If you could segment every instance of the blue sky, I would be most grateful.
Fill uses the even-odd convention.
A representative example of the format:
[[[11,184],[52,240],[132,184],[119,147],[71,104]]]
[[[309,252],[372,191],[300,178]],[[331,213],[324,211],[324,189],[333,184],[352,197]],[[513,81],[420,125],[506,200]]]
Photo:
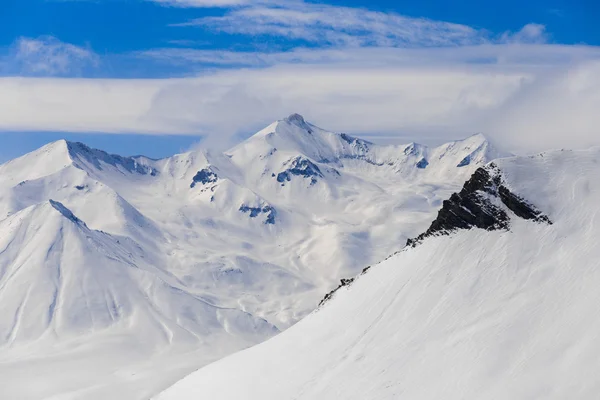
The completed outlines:
[[[407,138],[433,143],[481,131],[506,142],[508,146],[534,147],[540,138],[521,134],[527,129],[548,131],[545,141],[556,147],[566,143],[565,127],[575,127],[568,138],[582,144],[595,143],[592,129],[597,117],[579,114],[595,99],[597,62],[600,58],[600,5],[594,0],[475,1],[400,1],[330,0],[326,2],[291,0],[4,0],[0,6],[0,108],[0,160],[11,158],[52,140],[64,137],[123,154],[145,154],[157,158],[185,150],[202,140],[208,146],[225,148],[273,120],[298,111],[319,125],[360,135]],[[586,90],[572,95],[580,79],[586,79]],[[569,104],[546,103],[549,97],[569,99]],[[561,120],[550,121],[548,113]]]

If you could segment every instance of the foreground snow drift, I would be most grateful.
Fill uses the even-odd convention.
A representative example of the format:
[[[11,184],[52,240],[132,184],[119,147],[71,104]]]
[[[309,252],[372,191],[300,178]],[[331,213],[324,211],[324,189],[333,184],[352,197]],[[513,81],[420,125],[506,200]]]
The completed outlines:
[[[522,219],[507,209],[510,222],[507,230],[458,230],[449,235],[425,237],[415,248],[409,247],[368,271],[347,288],[340,289],[331,301],[287,331],[264,343],[221,360],[190,375],[156,398],[161,400],[218,399],[425,399],[595,399],[600,391],[600,380],[597,375],[600,364],[600,272],[598,267],[600,231],[600,150],[552,152],[529,158],[512,158],[496,162],[510,191],[526,200],[549,218],[553,224]]]

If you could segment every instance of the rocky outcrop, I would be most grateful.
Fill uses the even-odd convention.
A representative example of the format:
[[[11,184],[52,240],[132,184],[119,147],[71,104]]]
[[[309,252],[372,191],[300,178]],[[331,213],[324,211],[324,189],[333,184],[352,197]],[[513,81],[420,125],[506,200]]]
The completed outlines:
[[[289,162],[289,167],[284,171],[278,173],[276,177],[277,181],[283,184],[287,181],[291,181],[292,176],[299,176],[305,178],[311,179],[311,185],[313,185],[317,182],[317,178],[322,178],[323,174],[317,165],[305,158],[301,157],[296,157]]]
[[[326,294],[322,300],[320,301],[318,306],[320,306],[324,304],[332,298],[337,291],[343,287],[348,286],[352,283],[354,282],[355,278],[349,278],[347,279],[342,279],[340,280],[340,284],[334,289],[330,292]]]
[[[265,224],[275,224],[276,211],[271,205],[267,205],[260,207],[253,207],[242,205],[239,209],[240,212],[249,214],[250,218],[255,218],[261,215],[266,215]]]
[[[467,166],[471,163],[471,155],[467,155],[458,165],[457,163],[457,167],[459,168]]]
[[[417,161],[416,167],[420,169],[425,169],[429,164],[429,163],[425,158],[421,158],[421,159],[418,163]]]
[[[523,198],[511,192],[503,183],[501,172],[496,165],[492,163],[487,167],[478,168],[465,184],[459,193],[454,193],[449,199],[444,201],[443,205],[436,218],[426,232],[413,239],[408,240],[407,245],[414,247],[427,237],[439,235],[447,235],[456,230],[476,228],[488,230],[508,230],[510,226],[509,210],[520,218],[551,224],[550,219]]]
[[[192,178],[192,183],[190,184],[190,188],[194,188],[198,183],[205,185],[209,183],[214,183],[218,181],[218,177],[213,171],[208,168],[205,168],[199,171],[198,171],[196,175]]]
[[[488,230],[508,230],[510,226],[509,211],[521,218],[547,224],[552,224],[551,220],[534,206],[521,197],[511,192],[503,182],[500,169],[493,163],[486,167],[478,168],[465,184],[460,192],[452,194],[450,199],[444,201],[443,205],[436,218],[426,232],[413,239],[408,239],[407,246],[414,247],[422,242],[426,237],[441,235],[448,235],[456,230],[478,228]],[[319,306],[324,304],[333,297],[338,290],[353,283],[356,278],[341,279],[339,285],[322,299]],[[367,272],[371,267],[367,266],[359,276]]]

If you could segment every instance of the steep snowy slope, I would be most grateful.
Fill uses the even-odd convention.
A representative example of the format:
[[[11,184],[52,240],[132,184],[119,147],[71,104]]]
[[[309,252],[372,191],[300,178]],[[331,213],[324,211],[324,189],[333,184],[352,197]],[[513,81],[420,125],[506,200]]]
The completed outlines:
[[[231,356],[197,371],[157,397],[161,400],[210,399],[489,399],[595,399],[600,389],[596,372],[600,366],[600,270],[596,267],[599,258],[600,148],[586,151],[558,151],[535,156],[500,160],[474,175],[461,191],[448,200],[425,235],[402,251],[370,269],[347,288],[340,289],[327,304],[290,329],[265,343]]]
[[[56,399],[144,399],[202,365],[261,341],[289,327],[314,310],[322,297],[347,277],[401,249],[407,239],[424,231],[444,199],[458,189],[477,167],[500,155],[480,134],[432,149],[420,145],[382,146],[315,127],[296,114],[275,123],[225,153],[194,151],[159,160],[111,155],[79,143],[59,141],[0,166],[0,313],[0,395],[10,394],[9,398],[40,399],[53,394]]]
[[[86,224],[60,203],[51,200],[39,205],[29,207],[0,222],[0,246],[2,253],[0,268],[0,347],[2,351],[0,357],[3,384],[1,391],[6,398],[22,399],[39,396],[48,397],[55,393],[42,386],[14,387],[15,368],[5,368],[6,364],[16,360],[22,363],[30,357],[38,363],[49,353],[59,352],[52,346],[59,342],[64,349],[80,347],[82,341],[97,345],[106,340],[101,335],[108,334],[122,341],[112,350],[129,351],[133,348],[148,355],[148,350],[163,348],[174,343],[179,346],[204,344],[206,352],[212,348],[211,354],[204,357],[214,359],[235,350],[245,347],[276,333],[276,329],[263,320],[255,318],[239,310],[218,307],[203,299],[177,289],[158,277],[152,266],[148,266],[134,241],[124,239],[119,240],[106,233],[90,230]],[[73,378],[62,369],[54,380],[67,383]],[[62,367],[73,367],[65,352]],[[100,364],[106,355],[98,353],[94,364]]]

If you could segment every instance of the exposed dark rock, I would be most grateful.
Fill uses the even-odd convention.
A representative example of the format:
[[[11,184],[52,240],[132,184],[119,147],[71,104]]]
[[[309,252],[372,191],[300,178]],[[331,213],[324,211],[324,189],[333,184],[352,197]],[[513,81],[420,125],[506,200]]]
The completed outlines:
[[[67,208],[61,203],[57,201],[50,199],[49,202],[53,208],[57,210],[59,212],[65,217],[71,221],[77,224],[87,227],[85,223],[73,214],[72,211]]]
[[[424,158],[422,158],[418,163],[417,161],[416,167],[420,169],[425,169],[429,164],[429,162]]]
[[[503,183],[501,173],[496,165],[492,164],[485,168],[478,168],[465,184],[460,192],[452,194],[449,200],[445,200],[437,217],[426,232],[413,239],[407,240],[407,246],[414,247],[430,236],[443,235],[448,235],[456,230],[476,228],[489,230],[510,229],[510,217],[506,209],[511,211],[520,218],[548,224],[552,224],[550,219],[521,197],[511,192]],[[326,294],[319,304],[319,307],[330,300],[339,289],[353,283],[356,278],[342,279],[337,288]],[[367,273],[372,266],[367,266],[359,276]]]
[[[413,155],[417,155],[419,147],[420,146],[414,143],[410,143],[404,150],[404,154],[408,156]]]
[[[276,178],[278,182],[283,183],[287,181],[291,181],[291,176],[299,176],[311,179],[311,186],[317,182],[317,178],[322,178],[323,174],[317,165],[305,158],[300,157],[296,157],[289,163],[289,167],[284,171],[279,173]]]
[[[550,219],[525,201],[520,197],[514,194],[504,186],[500,185],[498,188],[498,194],[503,204],[504,204],[514,213],[518,216],[524,219],[532,219],[538,222],[544,222],[548,224],[552,224]]]
[[[486,168],[478,168],[468,181],[464,185],[461,192],[452,194],[449,200],[445,200],[437,217],[426,232],[413,239],[407,240],[407,246],[416,247],[425,237],[440,235],[447,235],[459,229],[470,229],[474,227],[489,230],[510,229],[510,217],[504,207],[511,211],[520,218],[551,224],[551,220],[524,199],[510,191],[503,183],[501,173],[497,166],[491,164]],[[356,278],[341,279],[337,288],[326,294],[319,304],[321,306],[333,297],[338,290],[353,283]],[[364,274],[370,270],[371,266],[367,266],[359,276]]]
[[[469,165],[471,162],[471,155],[467,155],[457,166],[458,167],[463,167]]]
[[[351,144],[354,142],[355,138],[352,137],[344,133],[343,133],[339,135],[341,136],[341,138],[348,143]]]
[[[193,182],[191,183],[190,188],[194,188],[198,182],[199,183],[205,185],[209,183],[213,183],[217,182],[218,178],[218,177],[213,171],[208,168],[205,168],[201,170],[193,177]]]
[[[260,159],[265,159],[271,156],[277,152],[278,151],[277,148],[272,148],[267,154],[263,155],[260,156]]]
[[[76,188],[76,189],[81,191],[82,190],[83,190],[88,187],[86,186],[88,185],[78,185],[74,187]]]
[[[353,278],[342,279],[340,280],[340,284],[334,289],[325,295],[323,299],[320,301],[318,306],[320,306],[324,304],[331,299],[338,290],[343,287],[351,285],[357,278],[366,273],[371,269],[371,266],[366,266],[362,271],[357,277]]]
[[[245,213],[249,213],[250,218],[255,218],[262,214],[266,216],[265,224],[275,224],[276,210],[272,206],[268,205],[261,207],[251,207],[243,205],[239,207],[239,211]]]
[[[326,294],[322,300],[320,301],[318,306],[322,305],[331,299],[336,292],[341,288],[349,285],[354,282],[355,278],[350,278],[348,279],[342,279],[340,280],[340,284],[334,289],[330,292]]]
[[[407,245],[414,247],[427,237],[439,235],[446,235],[460,229],[470,229],[474,227],[487,230],[508,230],[510,226],[510,217],[506,209],[511,211],[520,218],[551,224],[550,219],[521,197],[511,192],[503,183],[500,170],[492,163],[488,168],[478,168],[468,181],[464,185],[460,192],[452,194],[449,200],[445,200],[436,218],[426,232],[413,239],[408,240]]]

